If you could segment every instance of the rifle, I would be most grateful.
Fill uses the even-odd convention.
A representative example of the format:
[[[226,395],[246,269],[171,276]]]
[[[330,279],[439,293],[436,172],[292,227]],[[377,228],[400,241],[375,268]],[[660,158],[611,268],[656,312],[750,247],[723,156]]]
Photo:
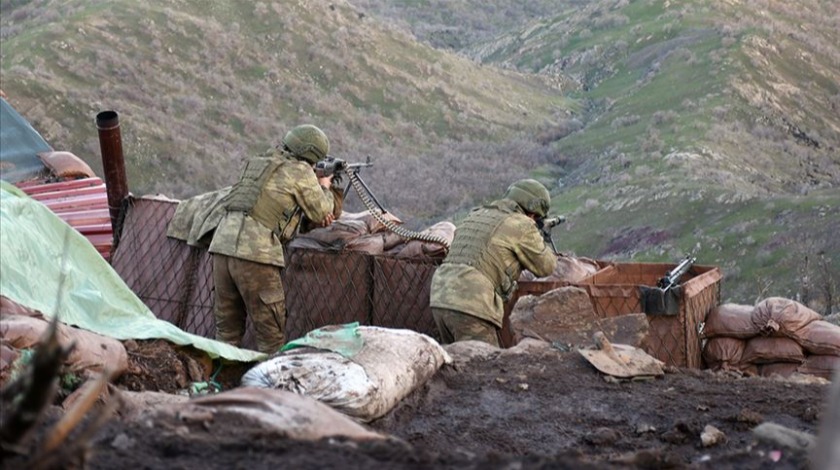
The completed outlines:
[[[666,273],[667,274],[658,281],[657,286],[664,292],[679,284],[679,279],[689,270],[696,260],[693,254],[689,254],[674,268]]]
[[[555,255],[559,254],[552,237],[551,230],[556,226],[566,221],[566,216],[556,216],[549,218],[540,218],[536,219],[537,226],[541,233],[546,244],[550,245]]]

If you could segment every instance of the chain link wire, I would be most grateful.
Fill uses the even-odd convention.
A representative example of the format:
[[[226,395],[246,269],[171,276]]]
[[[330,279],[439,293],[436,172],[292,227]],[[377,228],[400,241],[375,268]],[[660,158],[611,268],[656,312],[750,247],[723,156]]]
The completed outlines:
[[[429,305],[431,277],[441,260],[404,258],[350,251],[330,252],[304,248],[289,248],[286,253],[286,266],[282,275],[286,299],[286,340],[293,340],[320,326],[355,322],[366,325],[411,329],[439,339]],[[190,247],[184,242],[166,237],[166,229],[177,207],[178,201],[149,198],[131,198],[125,209],[119,242],[112,259],[112,265],[126,283],[157,316],[190,333],[211,338],[215,336],[211,255],[205,250]],[[647,315],[650,327],[647,352],[669,365],[696,368],[702,367],[700,330],[706,315],[720,300],[720,272],[717,268],[694,266],[689,278],[681,285],[678,315]],[[674,266],[663,264],[626,263],[610,265],[578,284],[570,284],[586,289],[598,317],[607,317],[644,312],[639,286],[655,286],[659,278]],[[538,295],[558,287],[558,282],[530,283],[527,294]],[[248,348],[257,346],[249,319],[242,346]],[[509,321],[505,321],[502,337],[511,337]]]
[[[440,260],[396,258],[351,251],[329,252],[303,248],[290,248],[285,252],[286,266],[282,273],[283,285],[286,295],[286,341],[295,339],[318,327],[357,321],[361,324],[412,329],[438,339],[429,304],[429,291],[432,275]],[[131,289],[158,317],[174,324],[183,330],[204,337],[214,338],[212,256],[205,250],[188,246],[185,242],[166,237],[166,229],[177,207],[178,201],[149,198],[130,198],[124,209],[120,239],[112,259],[112,266]],[[253,349],[257,346],[249,318],[242,346]]]

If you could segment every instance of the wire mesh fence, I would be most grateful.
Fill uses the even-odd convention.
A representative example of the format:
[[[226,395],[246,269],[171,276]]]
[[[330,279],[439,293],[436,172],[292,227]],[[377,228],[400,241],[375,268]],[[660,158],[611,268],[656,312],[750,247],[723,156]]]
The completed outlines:
[[[674,313],[650,312],[643,300],[645,286],[656,286],[660,277],[676,266],[671,264],[641,263],[617,263],[602,270],[579,284],[586,289],[596,314],[602,317],[609,317],[632,313],[646,313],[649,324],[647,352],[669,365],[694,368],[702,368],[701,325],[709,311],[719,303],[721,274],[719,268],[707,266],[693,266],[685,276],[676,293],[677,307]]]
[[[438,338],[429,306],[429,285],[438,260],[398,258],[350,251],[328,252],[305,248],[296,248],[285,251],[286,265],[282,275],[286,299],[286,340],[292,340],[322,326],[357,321],[361,324],[410,329]],[[158,317],[174,324],[185,331],[204,337],[214,337],[212,261],[208,252],[166,236],[166,229],[177,207],[178,201],[152,198],[130,198],[124,211],[119,242],[112,259],[112,265],[129,287]],[[252,348],[256,346],[252,328],[249,319],[242,347]]]
[[[286,298],[286,340],[292,340],[322,326],[355,322],[366,325],[411,329],[439,339],[429,305],[431,277],[441,260],[404,258],[350,251],[324,251],[308,248],[295,248],[286,250],[286,266],[282,275]],[[214,337],[212,262],[210,254],[205,250],[194,248],[181,241],[166,237],[166,229],[177,207],[178,201],[150,198],[130,198],[125,210],[118,244],[112,259],[112,265],[126,283],[156,315],[188,332],[205,337]],[[719,303],[721,274],[717,267],[692,266],[679,289],[677,311],[672,315],[647,314],[650,326],[647,351],[669,365],[701,368],[701,345],[699,331],[707,313]],[[558,287],[573,285],[586,289],[596,314],[603,317],[645,312],[642,295],[642,286],[655,286],[660,276],[675,266],[667,264],[639,263],[607,264],[595,274],[578,283],[552,282],[525,282],[506,310],[509,314],[517,298],[527,294],[538,295]],[[249,319],[242,347],[253,348],[257,345]],[[505,322],[501,334],[504,347],[513,346],[509,320]]]

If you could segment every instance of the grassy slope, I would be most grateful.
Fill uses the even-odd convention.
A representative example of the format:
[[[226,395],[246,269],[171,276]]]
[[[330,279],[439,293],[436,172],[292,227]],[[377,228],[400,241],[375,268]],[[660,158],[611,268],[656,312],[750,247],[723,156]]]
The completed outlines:
[[[558,234],[567,250],[621,260],[675,260],[696,247],[702,263],[721,265],[725,270],[724,298],[747,303],[762,295],[805,296],[840,280],[840,239],[835,235],[840,228],[840,160],[837,156],[840,143],[840,71],[838,61],[836,19],[832,19],[830,2],[811,2],[806,6],[780,3],[632,1],[628,2],[594,2],[584,8],[571,9],[467,50],[475,59],[545,74],[561,72],[573,78],[576,85],[568,95],[589,104],[584,129],[554,143],[563,156],[556,174],[562,188],[555,195],[554,210],[574,214],[569,224]],[[827,259],[832,279],[816,266]],[[808,274],[810,286],[801,279]]]
[[[675,260],[696,246],[701,262],[725,268],[724,297],[750,303],[757,295],[807,295],[800,278],[807,270],[817,290],[820,252],[831,258],[836,283],[840,237],[838,146],[838,74],[837,27],[829,2],[667,2],[658,0],[570,2],[552,9],[540,2],[532,5],[535,15],[517,9],[522,18],[547,15],[525,27],[461,52],[478,60],[541,75],[542,81],[477,65],[421,45],[342,2],[280,2],[283,14],[257,8],[231,9],[231,3],[192,1],[90,6],[91,2],[42,2],[45,11],[69,10],[63,22],[43,21],[44,14],[12,22],[4,9],[3,25],[8,31],[23,23],[29,26],[3,38],[3,86],[54,144],[87,151],[94,163],[98,154],[92,120],[95,111],[110,107],[122,112],[132,186],[144,192],[160,190],[182,197],[229,181],[240,156],[261,148],[302,116],[326,124],[338,153],[357,158],[371,152],[380,163],[370,175],[380,198],[398,212],[426,221],[444,218],[496,193],[502,183],[528,171],[554,182],[554,212],[570,214],[570,222],[556,231],[561,246],[582,255],[628,260]],[[461,37],[452,39],[453,25],[511,21],[504,8],[518,8],[519,2],[462,2],[388,2],[388,8],[435,9],[433,35],[452,45],[469,43]],[[549,150],[523,139],[537,128],[540,141],[556,139]],[[584,128],[559,140],[577,120]],[[463,22],[463,14],[483,16]],[[472,38],[490,37],[485,30]]]
[[[349,3],[325,1],[239,2],[196,0],[134,2],[126,0],[99,2],[78,0],[30,2],[12,9],[3,8],[2,86],[11,100],[57,148],[70,149],[100,169],[98,141],[93,119],[98,110],[113,109],[120,113],[130,186],[138,193],[161,192],[181,198],[231,183],[244,156],[275,144],[289,127],[304,121],[321,125],[332,139],[333,153],[355,161],[370,153],[377,164],[370,173],[373,185],[393,210],[428,221],[475,200],[450,188],[460,188],[459,176],[431,170],[470,151],[476,155],[470,177],[485,181],[474,198],[487,197],[517,174],[524,175],[523,164],[498,172],[499,148],[480,152],[487,143],[503,143],[526,130],[550,121],[568,106],[568,99],[557,94],[542,78],[485,67],[468,60],[430,48],[359,13]],[[420,185],[436,175],[443,187]]]

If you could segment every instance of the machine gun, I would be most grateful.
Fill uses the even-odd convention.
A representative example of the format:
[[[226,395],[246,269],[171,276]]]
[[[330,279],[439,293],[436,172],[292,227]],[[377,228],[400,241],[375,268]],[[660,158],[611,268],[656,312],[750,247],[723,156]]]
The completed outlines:
[[[349,180],[343,191],[345,199],[350,189],[351,185],[366,208],[373,217],[390,231],[406,239],[424,241],[441,244],[448,250],[449,246],[449,241],[441,237],[425,233],[415,232],[398,225],[383,215],[387,212],[368,186],[360,177],[359,172],[360,168],[373,166],[369,155],[364,163],[349,163],[339,158],[330,156],[315,164],[315,173],[318,178],[333,176],[333,184],[341,185],[342,176],[346,175]]]
[[[360,168],[373,166],[369,155],[365,163],[350,163],[340,158],[328,156],[323,160],[317,162],[315,166],[315,172],[318,178],[333,176],[333,181],[340,185],[342,181],[342,174],[358,171]]]
[[[666,273],[667,274],[658,281],[657,286],[664,292],[666,292],[672,288],[679,284],[680,279],[692,266],[696,260],[696,258],[693,254],[689,254],[674,268]]]
[[[544,218],[538,218],[536,221],[538,229],[539,229],[546,244],[550,245],[555,255],[559,254],[552,237],[551,230],[556,226],[566,221],[566,216],[554,216],[556,217]]]
[[[370,160],[369,154],[365,163],[347,163],[347,161],[337,157],[328,157],[315,164],[315,175],[319,178],[323,178],[327,176],[333,176],[333,181],[337,186],[341,184],[343,175],[353,173],[354,175],[358,172],[360,168],[368,167],[373,165]],[[343,192],[345,197],[350,189],[349,181]],[[381,209],[382,205],[376,200],[376,203]],[[369,193],[370,189],[362,182]]]

